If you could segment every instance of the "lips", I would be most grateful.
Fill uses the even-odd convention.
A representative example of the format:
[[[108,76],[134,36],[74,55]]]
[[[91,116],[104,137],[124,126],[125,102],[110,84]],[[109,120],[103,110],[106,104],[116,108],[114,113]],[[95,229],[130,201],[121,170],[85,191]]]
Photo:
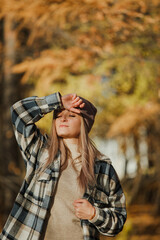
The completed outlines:
[[[60,127],[69,127],[66,125],[60,125]]]

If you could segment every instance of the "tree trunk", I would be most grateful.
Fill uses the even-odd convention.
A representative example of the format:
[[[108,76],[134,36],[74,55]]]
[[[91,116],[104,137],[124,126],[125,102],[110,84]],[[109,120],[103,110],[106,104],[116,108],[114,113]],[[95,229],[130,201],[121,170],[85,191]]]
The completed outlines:
[[[127,137],[123,137],[120,142],[120,147],[122,152],[124,156],[125,161],[124,168],[124,178],[127,178],[128,177],[128,173],[127,168],[128,170],[128,165],[129,161],[126,153],[127,151]]]
[[[156,155],[155,169],[155,173],[157,182],[157,189],[155,205],[155,215],[158,216],[160,215],[160,149],[159,145],[160,139],[160,114],[158,117],[157,115],[157,120],[155,121],[154,132],[153,131],[154,139],[154,143]]]
[[[16,141],[13,133],[11,121],[10,110],[11,105],[17,100],[19,91],[19,79],[16,75],[12,74],[12,67],[16,62],[16,39],[15,24],[11,14],[1,21],[1,41],[3,45],[3,53],[2,57],[3,61],[1,67],[0,83],[1,85],[1,101],[0,105],[1,109],[1,117],[0,136],[1,134],[0,143],[0,166],[1,164],[0,173],[0,196],[1,194],[0,205],[4,207],[1,210],[1,224],[3,224],[11,208],[16,195],[18,190],[16,184],[14,184],[14,179],[17,183],[16,175],[20,179],[19,158],[19,153]]]
[[[137,163],[137,169],[136,176],[134,180],[134,188],[132,190],[131,197],[129,203],[130,204],[132,204],[135,200],[140,192],[141,188],[142,178],[143,180],[142,175],[142,171],[140,163],[140,159],[139,144],[139,137],[138,132],[134,132],[133,136],[134,142],[135,156]]]

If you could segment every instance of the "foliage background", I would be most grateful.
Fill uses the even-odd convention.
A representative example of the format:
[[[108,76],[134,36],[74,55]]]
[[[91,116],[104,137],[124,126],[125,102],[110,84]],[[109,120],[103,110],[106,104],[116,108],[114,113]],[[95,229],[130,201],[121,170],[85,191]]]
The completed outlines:
[[[115,239],[159,239],[160,233],[159,226],[160,205],[159,201],[160,195],[160,150],[159,146],[160,134],[159,104],[160,92],[160,70],[159,66],[160,54],[160,19],[159,15],[160,5],[159,0],[118,0],[83,0],[79,1],[69,0],[0,0],[0,107],[1,111],[0,124],[0,161],[1,165],[0,174],[0,226],[2,227],[13,204],[16,195],[20,187],[24,173],[24,166],[15,141],[11,124],[9,108],[16,101],[22,98],[33,95],[44,96],[59,91],[63,94],[74,92],[93,102],[99,108],[95,124],[91,134],[92,139],[99,138],[103,142],[116,141],[123,157],[124,164],[122,184],[127,196],[128,219],[122,233]],[[49,114],[37,124],[42,130],[49,133],[52,115]],[[130,174],[131,162],[135,162],[135,168],[134,174]],[[115,151],[114,146],[110,144],[111,152]]]

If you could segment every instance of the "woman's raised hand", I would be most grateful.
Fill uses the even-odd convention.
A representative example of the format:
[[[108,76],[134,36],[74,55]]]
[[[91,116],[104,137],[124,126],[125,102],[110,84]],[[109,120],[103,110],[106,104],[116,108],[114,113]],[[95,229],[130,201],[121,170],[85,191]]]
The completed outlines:
[[[82,99],[79,97],[74,93],[75,94],[68,94],[61,97],[62,103],[64,108],[71,111],[76,113],[80,113],[80,110],[75,107],[83,108],[85,104],[86,103],[83,103]]]

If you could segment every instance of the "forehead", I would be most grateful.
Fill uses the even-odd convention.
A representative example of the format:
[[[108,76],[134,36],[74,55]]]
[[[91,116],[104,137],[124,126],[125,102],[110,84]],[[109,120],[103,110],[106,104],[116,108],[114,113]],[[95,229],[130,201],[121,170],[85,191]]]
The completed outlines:
[[[66,109],[62,109],[60,110],[56,110],[55,112],[55,116],[59,115],[60,114],[67,114],[71,113],[75,115],[80,116],[80,114],[76,113]]]
[[[60,109],[62,110],[58,110],[54,111],[58,114],[59,114],[63,113],[61,114],[66,113],[72,112],[66,109]]]

